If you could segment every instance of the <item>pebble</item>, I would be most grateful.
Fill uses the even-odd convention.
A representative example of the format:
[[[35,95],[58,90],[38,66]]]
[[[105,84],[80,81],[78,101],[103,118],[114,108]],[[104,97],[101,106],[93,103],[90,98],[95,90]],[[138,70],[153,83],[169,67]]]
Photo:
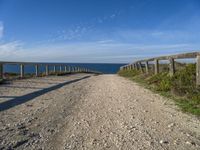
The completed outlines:
[[[186,144],[189,145],[196,145],[195,142],[192,142],[186,141]]]
[[[160,142],[158,143],[163,144],[168,144],[169,142],[164,140],[160,140]]]
[[[172,123],[168,125],[168,128],[174,127],[175,125],[176,124]]]

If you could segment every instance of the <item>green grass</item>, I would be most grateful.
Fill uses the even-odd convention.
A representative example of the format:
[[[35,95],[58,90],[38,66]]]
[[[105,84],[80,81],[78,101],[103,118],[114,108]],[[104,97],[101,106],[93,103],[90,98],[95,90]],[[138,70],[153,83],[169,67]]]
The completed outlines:
[[[178,69],[173,77],[169,76],[169,74],[166,70],[163,72],[156,74],[157,75],[151,74],[143,74],[139,71],[135,70],[127,70],[119,71],[118,73],[119,75],[130,79],[135,81],[149,89],[163,96],[170,98],[174,100],[176,105],[184,112],[190,113],[197,116],[200,116],[200,88],[196,86],[196,68],[195,64],[188,64],[183,67]]]

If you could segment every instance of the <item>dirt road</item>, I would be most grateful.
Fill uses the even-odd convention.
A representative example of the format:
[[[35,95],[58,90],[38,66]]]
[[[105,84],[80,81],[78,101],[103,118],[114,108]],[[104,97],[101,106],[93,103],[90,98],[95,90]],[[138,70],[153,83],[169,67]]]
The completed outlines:
[[[38,149],[53,150],[74,149],[78,150],[85,149],[111,149],[115,150],[119,149],[144,150],[142,149],[154,150],[156,149],[163,150],[167,149],[172,150],[195,150],[200,149],[200,123],[199,119],[181,112],[177,110],[172,101],[155,94],[131,81],[115,75],[107,75],[91,76],[86,74],[63,77],[49,77],[14,81],[13,83],[0,86],[0,150],[9,149],[17,149],[21,150]]]

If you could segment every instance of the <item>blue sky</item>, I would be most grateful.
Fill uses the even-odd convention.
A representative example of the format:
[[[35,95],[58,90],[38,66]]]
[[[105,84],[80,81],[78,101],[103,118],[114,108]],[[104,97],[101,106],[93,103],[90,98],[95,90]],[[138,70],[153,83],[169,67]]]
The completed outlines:
[[[125,63],[148,57],[185,52],[195,51],[200,49],[200,0],[100,0],[23,0],[0,0],[0,60],[19,61],[37,61],[60,62],[72,62]]]

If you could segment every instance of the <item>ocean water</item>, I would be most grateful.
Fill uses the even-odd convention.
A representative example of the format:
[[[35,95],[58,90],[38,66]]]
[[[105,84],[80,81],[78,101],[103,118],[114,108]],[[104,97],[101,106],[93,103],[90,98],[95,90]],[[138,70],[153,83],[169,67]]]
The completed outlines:
[[[102,64],[98,63],[100,64],[94,63],[66,63],[66,65],[80,67],[84,68],[88,68],[88,69],[97,71],[101,72],[105,74],[113,74],[117,73],[117,72],[121,66],[126,65],[124,64]],[[18,65],[4,65],[4,74],[5,72],[8,73],[19,73],[20,71],[20,66]],[[35,66],[29,65],[25,65],[25,73],[35,73]],[[39,68],[39,72],[45,72],[45,66],[40,66]],[[49,70],[53,70],[53,66],[51,66],[50,65]],[[59,66],[55,69],[58,70],[60,69]],[[62,69],[64,70],[64,66]]]

